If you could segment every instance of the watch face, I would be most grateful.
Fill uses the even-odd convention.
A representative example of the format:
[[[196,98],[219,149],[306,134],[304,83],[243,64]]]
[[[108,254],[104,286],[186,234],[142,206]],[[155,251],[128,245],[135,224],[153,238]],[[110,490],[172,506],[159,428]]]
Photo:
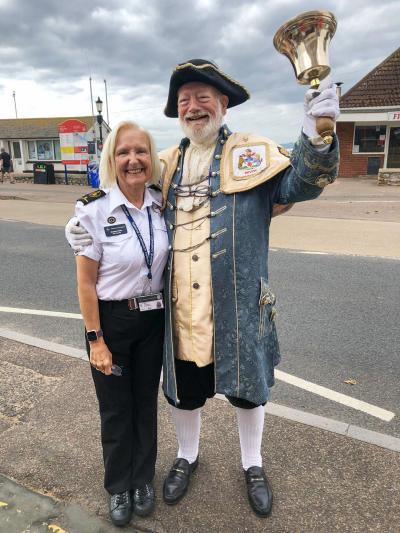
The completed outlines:
[[[96,331],[88,331],[86,335],[88,341],[96,341],[98,337]]]

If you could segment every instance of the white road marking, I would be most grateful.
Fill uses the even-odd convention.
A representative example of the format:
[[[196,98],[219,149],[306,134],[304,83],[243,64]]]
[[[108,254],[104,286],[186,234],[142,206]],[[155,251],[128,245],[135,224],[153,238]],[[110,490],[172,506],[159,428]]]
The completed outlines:
[[[9,307],[0,307],[0,312],[20,314],[37,315],[41,316],[58,317],[62,318],[83,319],[81,314],[50,311],[30,309],[17,308]]]
[[[392,420],[395,415],[394,413],[365,402],[332,390],[314,383],[276,369],[275,372],[275,377],[279,380],[330,400],[363,412],[380,419],[388,422]],[[0,307],[0,312],[56,317],[78,319],[82,319],[82,315],[74,313],[70,313],[18,308],[6,307]]]
[[[271,252],[284,252],[292,254],[315,255],[325,255],[339,257],[347,257],[369,259],[375,259],[395,261],[400,261],[400,257],[379,256],[371,255],[362,255],[344,252],[330,251],[331,252],[312,251],[291,249],[289,248],[272,248],[272,247],[268,249]]]
[[[388,200],[373,199],[369,200],[356,200],[336,201],[329,201],[330,203],[347,204],[366,203],[400,203],[400,200]]]
[[[396,414],[363,401],[354,398],[308,381],[282,371],[275,369],[275,377],[284,382],[302,389],[330,400],[363,412],[387,422],[391,421]]]
[[[281,417],[314,427],[319,428],[376,445],[388,449],[400,452],[400,438],[393,437],[392,435],[382,434],[343,422],[316,415],[274,403],[269,401],[265,407],[265,411],[272,415]],[[57,354],[64,354],[68,356],[83,360],[87,362],[87,351],[47,341],[8,330],[0,328],[0,336],[12,340],[51,351]],[[229,401],[222,395],[217,393],[216,398],[220,400]]]
[[[290,253],[294,253],[312,255],[337,255],[335,254],[330,254],[327,252],[312,251],[308,251],[296,250],[297,251],[290,250]]]

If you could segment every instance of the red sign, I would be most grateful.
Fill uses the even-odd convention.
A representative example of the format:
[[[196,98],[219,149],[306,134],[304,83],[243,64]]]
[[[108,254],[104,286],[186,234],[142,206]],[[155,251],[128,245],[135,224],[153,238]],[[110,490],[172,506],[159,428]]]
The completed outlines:
[[[87,130],[87,125],[83,122],[79,120],[75,119],[70,119],[63,122],[58,125],[59,131],[59,133],[67,133],[86,132]]]
[[[81,160],[62,160],[62,163],[65,165],[85,165],[89,163],[89,161],[88,159],[85,159]]]
[[[74,146],[74,153],[88,153],[88,147],[86,146]]]

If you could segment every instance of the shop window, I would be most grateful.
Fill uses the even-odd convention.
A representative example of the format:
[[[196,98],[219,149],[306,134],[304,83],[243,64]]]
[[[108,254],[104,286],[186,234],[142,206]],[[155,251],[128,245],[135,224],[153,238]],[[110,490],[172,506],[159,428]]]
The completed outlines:
[[[35,141],[28,141],[28,147],[29,159],[32,160],[37,159],[36,150],[36,145]]]
[[[53,141],[54,149],[55,159],[57,160],[61,160],[61,155],[60,142],[59,140],[55,140]]]
[[[37,141],[37,154],[38,160],[50,160],[54,159],[53,146],[52,141]]]
[[[372,126],[356,126],[355,129],[354,134],[353,153],[384,153],[386,134],[386,125],[376,125]]]
[[[60,142],[57,138],[53,140],[44,140],[28,141],[29,160],[61,160]]]
[[[387,163],[387,168],[400,168],[400,127],[391,127],[390,131],[388,152]]]

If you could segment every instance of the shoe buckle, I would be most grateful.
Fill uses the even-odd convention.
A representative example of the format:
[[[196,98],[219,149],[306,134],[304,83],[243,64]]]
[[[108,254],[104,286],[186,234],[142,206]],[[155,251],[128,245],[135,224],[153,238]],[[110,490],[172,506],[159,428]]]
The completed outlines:
[[[174,471],[182,473],[186,475],[186,472],[183,470],[179,468],[173,468]]]

